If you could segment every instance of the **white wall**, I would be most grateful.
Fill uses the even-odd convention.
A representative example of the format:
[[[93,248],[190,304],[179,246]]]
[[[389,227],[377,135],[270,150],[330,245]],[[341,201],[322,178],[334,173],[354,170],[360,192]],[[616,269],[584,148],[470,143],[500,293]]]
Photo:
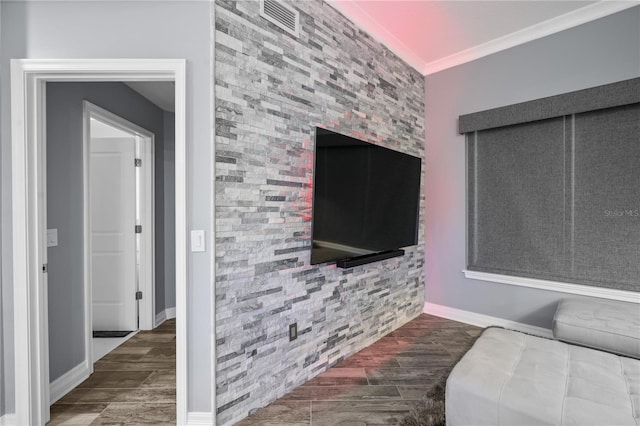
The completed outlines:
[[[2,322],[5,335],[4,379],[7,391],[7,412],[13,412],[13,335],[13,310],[6,300],[11,300],[13,283],[10,267],[11,262],[10,161],[11,154],[9,127],[9,75],[7,71],[10,58],[187,58],[187,84],[188,226],[193,229],[204,229],[207,234],[207,241],[211,242],[212,208],[211,55],[211,4],[207,1],[150,1],[128,2],[90,1],[2,1],[0,60],[1,120],[3,124],[0,134],[2,177],[2,294],[4,305]],[[213,255],[210,251],[191,255],[188,260],[188,377],[189,411],[206,412],[211,410],[212,365],[211,342],[213,337],[212,322]]]
[[[558,300],[567,294],[466,279],[461,271],[465,268],[465,138],[457,133],[457,119],[459,115],[541,98],[632,78],[640,76],[640,7],[635,7],[610,16],[449,69],[426,76],[426,263],[426,301],[437,304],[542,327],[549,328]]]

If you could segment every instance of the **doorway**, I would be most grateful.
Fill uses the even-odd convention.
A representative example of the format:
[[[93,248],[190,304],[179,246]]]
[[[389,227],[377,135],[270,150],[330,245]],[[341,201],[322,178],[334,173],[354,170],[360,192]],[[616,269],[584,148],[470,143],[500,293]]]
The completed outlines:
[[[84,156],[85,180],[85,235],[90,236],[85,241],[85,267],[87,271],[86,300],[91,305],[85,307],[91,314],[85,317],[92,322],[86,328],[93,333],[86,338],[92,342],[91,358],[94,362],[126,340],[130,333],[139,329],[150,330],[155,326],[155,190],[155,134],[111,112],[85,100],[83,104],[83,116],[85,132],[84,148],[88,154]]]
[[[177,423],[186,423],[186,178],[185,101],[185,60],[12,60],[11,86],[12,90],[12,193],[13,267],[14,280],[26,284],[14,287],[15,314],[14,328],[16,361],[15,370],[15,393],[16,423],[21,424],[44,424],[49,417],[49,383],[47,297],[47,221],[46,202],[47,196],[45,110],[46,82],[85,81],[115,82],[126,81],[173,81],[175,86],[175,208],[176,318],[176,397]],[[85,351],[85,364],[90,362]]]
[[[101,304],[100,312],[93,312],[94,330],[117,330],[152,329],[155,321],[155,198],[154,193],[155,183],[155,136],[152,132],[85,100],[84,102],[85,140],[85,149],[90,155],[85,157],[85,235],[91,236],[86,242],[88,280],[94,284],[93,290],[97,290],[99,294],[93,294],[92,305]],[[128,286],[117,288],[119,298],[113,299],[113,292],[103,293],[112,287],[109,278],[113,276],[113,271],[117,271],[119,284]],[[118,210],[111,209],[112,205],[118,205]],[[115,244],[117,249],[108,246]],[[101,258],[97,264],[95,258]]]

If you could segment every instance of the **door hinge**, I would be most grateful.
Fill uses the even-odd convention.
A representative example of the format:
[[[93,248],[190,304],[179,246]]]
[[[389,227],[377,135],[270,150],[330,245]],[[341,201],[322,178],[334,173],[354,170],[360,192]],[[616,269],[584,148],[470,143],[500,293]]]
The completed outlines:
[[[136,291],[136,292],[135,296],[136,300],[141,300],[143,296],[143,295],[142,291]]]
[[[134,162],[136,168],[137,167],[141,167],[142,165],[142,159],[138,158],[136,158]]]
[[[135,233],[137,234],[141,234],[142,232],[142,225],[136,225],[135,228]]]
[[[43,264],[42,268],[42,272],[44,273],[48,273],[48,263],[44,264]]]

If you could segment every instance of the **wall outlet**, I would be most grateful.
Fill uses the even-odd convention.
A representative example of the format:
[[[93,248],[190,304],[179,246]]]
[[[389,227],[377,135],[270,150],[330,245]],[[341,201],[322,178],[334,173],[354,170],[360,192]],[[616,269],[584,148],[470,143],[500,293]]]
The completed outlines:
[[[289,325],[289,341],[292,341],[297,339],[298,334],[297,327],[297,323],[294,323]]]

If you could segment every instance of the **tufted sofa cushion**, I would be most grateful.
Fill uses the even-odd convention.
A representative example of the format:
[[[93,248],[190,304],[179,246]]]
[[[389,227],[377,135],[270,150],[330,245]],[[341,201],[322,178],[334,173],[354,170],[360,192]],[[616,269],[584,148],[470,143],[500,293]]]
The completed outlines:
[[[553,334],[556,339],[571,343],[595,348],[631,357],[640,358],[640,305],[634,303],[606,300],[564,299],[559,304],[553,320]]]
[[[447,381],[445,402],[447,425],[585,425],[640,425],[640,360],[627,358],[604,352],[497,328],[489,328],[484,332],[471,349],[453,369]]]

